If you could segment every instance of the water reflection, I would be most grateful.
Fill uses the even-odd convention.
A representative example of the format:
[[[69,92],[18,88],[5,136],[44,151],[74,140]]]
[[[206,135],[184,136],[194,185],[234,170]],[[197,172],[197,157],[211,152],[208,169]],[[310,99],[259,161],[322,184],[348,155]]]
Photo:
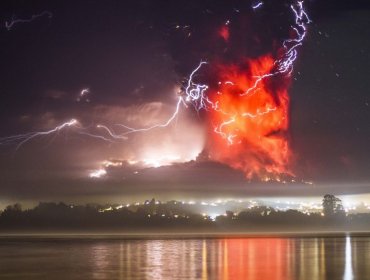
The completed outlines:
[[[350,280],[355,278],[352,263],[352,241],[350,236],[343,238],[257,238],[223,239],[185,240],[164,240],[128,241],[120,243],[120,254],[118,259],[120,270],[120,279],[222,279],[226,280],[231,279],[274,279],[278,280],[301,279],[339,279]],[[92,251],[100,256],[93,256],[96,261],[94,269],[102,270],[107,260],[114,253],[116,249],[106,250],[102,247],[94,247]],[[110,279],[108,274],[104,277],[100,274],[93,273],[93,278]]]
[[[117,241],[104,239],[87,242],[81,242],[77,240],[46,242],[13,242],[8,244],[4,241],[0,241],[0,278],[15,279],[59,279],[89,279],[201,279],[205,280],[264,279],[288,280],[293,279],[366,279],[370,274],[370,267],[366,264],[370,263],[370,238],[348,236],[333,238],[265,238],[166,240],[135,240]]]
[[[287,273],[289,254],[287,251],[289,240],[287,239],[278,239],[274,238],[268,239],[229,239],[218,241],[218,246],[220,246],[225,254],[224,262],[220,266],[223,275],[223,279],[287,279]],[[215,274],[210,278],[213,279],[218,278],[220,275]]]
[[[345,260],[345,270],[343,279],[346,280],[351,280],[353,279],[352,260],[352,255],[351,240],[350,236],[348,236],[346,237],[346,241]]]

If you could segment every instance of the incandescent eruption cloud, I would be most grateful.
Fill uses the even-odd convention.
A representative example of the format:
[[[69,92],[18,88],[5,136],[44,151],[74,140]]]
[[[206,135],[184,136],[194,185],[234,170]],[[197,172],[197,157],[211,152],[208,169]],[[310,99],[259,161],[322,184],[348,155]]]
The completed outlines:
[[[210,137],[208,141],[208,150],[212,159],[227,164],[232,167],[244,171],[248,179],[256,178],[264,180],[279,180],[283,177],[289,177],[294,176],[291,167],[292,152],[290,149],[288,132],[289,124],[289,106],[290,100],[288,92],[295,61],[298,55],[298,50],[302,45],[307,33],[307,25],[311,22],[304,9],[303,1],[297,1],[289,7],[295,24],[290,27],[290,38],[283,40],[279,47],[274,39],[270,50],[262,54],[249,57],[245,54],[235,55],[233,60],[217,64],[213,68],[213,75],[217,82],[216,85],[210,86],[208,92],[209,102],[212,106],[212,110],[208,110],[208,116],[209,124],[214,133],[210,133]],[[231,33],[227,28],[227,39],[224,32],[219,34],[229,45],[240,41],[229,38]],[[221,58],[217,61],[226,61]]]
[[[222,65],[218,67],[218,76],[221,81],[218,85],[210,94],[212,101],[216,105],[216,109],[209,111],[209,122],[215,133],[210,133],[209,145],[208,149],[213,159],[227,164],[234,168],[243,170],[248,178],[256,177],[265,178],[272,175],[286,174],[293,175],[288,167],[291,157],[287,132],[289,124],[289,97],[288,92],[289,78],[274,77],[262,80],[254,90],[244,95],[245,89],[253,87],[257,77],[274,71],[274,60],[269,54],[256,59],[249,59],[238,65]]]

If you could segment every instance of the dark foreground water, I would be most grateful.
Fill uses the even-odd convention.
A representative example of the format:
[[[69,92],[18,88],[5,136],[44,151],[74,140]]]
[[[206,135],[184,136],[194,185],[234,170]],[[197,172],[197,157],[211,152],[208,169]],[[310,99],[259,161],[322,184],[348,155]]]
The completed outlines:
[[[370,279],[370,237],[345,237],[290,238],[267,237],[255,238],[175,239],[166,239],[150,240],[146,239],[124,240],[105,238],[0,238],[0,279],[187,279],[228,279],[232,280],[245,279],[279,279],[283,280],[296,279]]]

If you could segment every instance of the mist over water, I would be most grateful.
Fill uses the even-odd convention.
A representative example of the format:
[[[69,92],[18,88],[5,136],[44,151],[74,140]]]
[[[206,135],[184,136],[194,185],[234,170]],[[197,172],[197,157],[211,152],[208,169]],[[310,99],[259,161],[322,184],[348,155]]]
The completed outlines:
[[[282,237],[239,238],[191,239],[160,239],[156,240],[136,239],[126,240],[101,238],[97,235],[93,238],[0,238],[0,279],[7,279],[231,279],[279,279],[283,280],[296,279],[367,279],[370,275],[370,238],[345,236],[339,237],[308,237],[304,238]]]

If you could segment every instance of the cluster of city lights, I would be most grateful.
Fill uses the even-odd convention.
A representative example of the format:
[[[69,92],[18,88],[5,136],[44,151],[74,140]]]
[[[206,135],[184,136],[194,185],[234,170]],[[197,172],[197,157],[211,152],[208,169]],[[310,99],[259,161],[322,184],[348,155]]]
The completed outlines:
[[[154,204],[158,205],[171,203],[175,205],[187,205],[194,213],[198,213],[203,216],[204,219],[215,221],[217,217],[223,216],[227,216],[225,213],[225,207],[232,210],[233,216],[232,218],[237,216],[238,213],[242,211],[257,211],[261,216],[270,215],[272,211],[280,211],[284,212],[290,210],[296,210],[309,216],[313,214],[318,214],[323,215],[323,207],[320,200],[316,202],[295,201],[287,200],[288,199],[270,201],[247,199],[216,199],[218,200],[202,201],[193,201],[195,200],[165,202],[155,201]],[[139,207],[151,205],[149,200],[144,202],[138,202],[108,206],[99,210],[101,213],[118,210],[125,208],[134,211]],[[346,214],[359,213],[370,213],[370,205],[366,203],[354,203],[344,202],[344,210]],[[189,216],[185,214],[181,214],[159,214],[163,218],[189,218]],[[148,218],[153,218],[154,214],[147,214]]]

